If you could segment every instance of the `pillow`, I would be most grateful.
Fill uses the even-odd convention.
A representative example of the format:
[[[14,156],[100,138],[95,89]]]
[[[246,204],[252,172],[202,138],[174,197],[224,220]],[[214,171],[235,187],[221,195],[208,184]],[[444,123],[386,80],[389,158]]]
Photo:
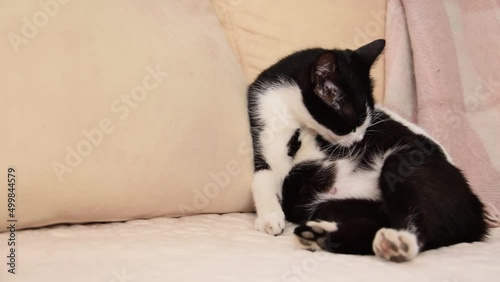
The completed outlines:
[[[245,1],[241,0],[212,0],[231,46],[243,68],[248,82],[253,81],[261,71],[268,67],[281,58],[297,50],[313,47],[334,48],[346,48],[355,49],[378,38],[384,38],[385,24],[386,0],[367,1],[363,0],[313,0],[309,1],[297,0],[276,0],[272,1],[262,0]],[[374,92],[376,100],[381,102],[383,97],[384,75],[384,61],[382,56],[372,71],[376,83]]]
[[[12,166],[16,180],[14,217],[18,228],[35,227],[58,223],[112,221],[168,215],[173,216],[197,213],[220,213],[252,210],[251,192],[252,154],[246,106],[246,84],[243,73],[227,42],[212,6],[208,1],[147,0],[139,1],[127,0],[97,1],[42,0],[0,2],[1,33],[4,39],[0,41],[0,79],[3,101],[0,105],[2,136],[0,140],[1,207],[7,203],[7,170]],[[5,223],[8,215],[2,210],[0,220]]]

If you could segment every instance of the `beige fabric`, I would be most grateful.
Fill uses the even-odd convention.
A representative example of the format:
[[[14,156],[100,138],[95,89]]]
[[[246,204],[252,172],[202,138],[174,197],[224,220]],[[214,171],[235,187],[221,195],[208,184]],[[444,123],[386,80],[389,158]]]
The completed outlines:
[[[31,227],[63,222],[106,221],[188,213],[246,211],[251,210],[251,149],[246,109],[245,82],[243,74],[229,46],[210,2],[206,1],[149,0],[75,1],[62,0],[20,1],[0,0],[0,35],[0,83],[2,90],[0,108],[0,161],[1,205],[0,222],[6,223],[6,183],[7,167],[14,166],[17,171],[16,208],[17,227]]]
[[[373,40],[384,37],[386,0],[312,0],[308,1],[300,0],[212,0],[230,43],[244,69],[246,77],[249,82],[254,80],[259,73],[280,58],[294,51],[305,48],[318,46],[326,48],[356,48]],[[375,94],[377,101],[382,101],[383,93],[383,58],[381,58],[374,69],[373,73],[376,83]]]

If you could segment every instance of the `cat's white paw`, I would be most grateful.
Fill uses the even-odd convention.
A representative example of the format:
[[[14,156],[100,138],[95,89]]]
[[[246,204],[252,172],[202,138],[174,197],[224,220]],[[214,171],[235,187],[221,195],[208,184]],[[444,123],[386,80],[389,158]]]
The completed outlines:
[[[338,230],[337,224],[335,222],[319,221],[308,221],[305,225],[301,225],[297,227],[294,231],[295,237],[297,243],[300,248],[308,250],[313,251],[324,249],[326,244],[326,240],[325,236],[330,232],[334,232]]]
[[[282,210],[277,211],[258,216],[255,221],[255,228],[259,231],[267,233],[273,235],[278,235],[282,233],[285,227],[285,216]]]
[[[398,230],[382,228],[377,233],[373,242],[372,248],[376,255],[387,260],[395,262],[401,262],[408,261],[414,258],[419,252],[419,248],[417,238],[415,235],[407,231],[398,231]]]

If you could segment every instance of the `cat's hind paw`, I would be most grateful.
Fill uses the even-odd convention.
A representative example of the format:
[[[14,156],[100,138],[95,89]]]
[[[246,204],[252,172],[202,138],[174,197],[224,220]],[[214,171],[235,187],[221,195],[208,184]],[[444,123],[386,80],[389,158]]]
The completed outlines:
[[[310,221],[305,224],[298,226],[294,231],[295,237],[300,248],[306,249],[312,251],[320,250],[321,249],[325,249],[326,239],[326,233],[337,231],[337,225],[335,222],[319,221]]]
[[[414,234],[404,230],[398,231],[398,230],[382,228],[376,234],[375,238],[373,242],[373,250],[377,256],[390,261],[397,262],[403,262],[408,261],[414,258],[419,252],[419,248],[417,238]]]
[[[261,232],[267,233],[273,235],[279,235],[284,232],[285,224],[285,216],[283,211],[277,211],[266,214],[258,216],[255,221],[255,229]]]

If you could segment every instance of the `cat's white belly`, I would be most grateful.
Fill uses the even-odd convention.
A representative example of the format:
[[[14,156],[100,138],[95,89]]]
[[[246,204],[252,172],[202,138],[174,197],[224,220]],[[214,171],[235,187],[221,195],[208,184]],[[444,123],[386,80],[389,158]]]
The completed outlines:
[[[392,153],[391,149],[384,154],[374,158],[374,161],[370,170],[366,170],[356,169],[356,161],[349,159],[345,159],[334,161],[332,166],[336,173],[334,183],[331,188],[327,192],[316,195],[315,200],[312,204],[313,206],[317,204],[331,200],[348,199],[364,199],[377,201],[381,199],[381,191],[379,187],[379,179],[381,176],[381,171],[386,158]]]
[[[375,158],[371,170],[356,170],[357,164],[355,160],[347,159],[343,159],[335,161],[327,161],[328,156],[317,146],[315,139],[316,136],[314,132],[303,129],[299,138],[301,142],[301,146],[296,155],[293,161],[294,165],[307,161],[311,161],[316,160],[322,162],[324,166],[331,166],[335,171],[335,180],[334,184],[329,190],[329,192],[316,195],[317,202],[322,202],[331,199],[353,199],[351,198],[377,200],[381,199],[381,193],[379,187],[379,179],[384,161],[392,151],[389,151],[385,154]]]
[[[379,181],[380,171],[377,169],[366,171],[355,170],[356,166],[355,163],[347,159],[342,159],[344,160],[335,161],[336,174],[335,181],[329,192],[320,197],[326,197],[330,199],[346,199],[350,198],[378,200],[382,197],[378,185]]]

